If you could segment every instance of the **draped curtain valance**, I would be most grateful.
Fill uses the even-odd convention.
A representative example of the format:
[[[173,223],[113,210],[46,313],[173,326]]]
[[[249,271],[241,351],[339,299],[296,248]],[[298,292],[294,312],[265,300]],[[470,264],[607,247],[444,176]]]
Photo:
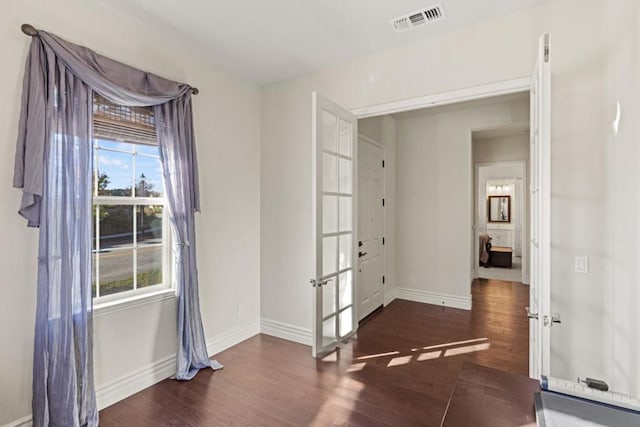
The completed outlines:
[[[33,420],[35,426],[96,426],[98,419],[93,379],[92,282],[92,133],[94,91],[116,104],[128,106],[153,106],[169,216],[173,237],[174,282],[177,290],[178,338],[176,379],[191,379],[201,367],[223,367],[208,358],[199,306],[194,213],[199,210],[198,172],[192,118],[191,87],[125,65],[40,30],[32,39],[25,69],[13,185],[23,190],[19,212],[32,227],[39,227],[37,301],[33,369]]]
[[[47,127],[52,110],[45,100],[54,98],[55,83],[52,79],[56,69],[64,69],[72,74],[89,87],[114,103],[129,106],[154,106],[172,102],[182,111],[189,110],[189,117],[183,117],[191,124],[191,86],[166,79],[121,63],[101,55],[85,47],[71,43],[44,31],[38,31],[38,36],[33,37],[25,71],[23,85],[22,108],[19,124],[19,134],[15,160],[14,177],[13,183],[14,187],[23,189],[23,198],[19,212],[27,219],[30,226],[38,226],[43,184],[43,171],[42,166],[47,143]],[[189,166],[193,188],[192,200],[194,209],[199,212],[199,201],[197,173],[197,164],[193,158]],[[186,141],[187,149],[196,152],[192,134],[191,141]],[[166,126],[167,122],[159,119],[159,126]]]

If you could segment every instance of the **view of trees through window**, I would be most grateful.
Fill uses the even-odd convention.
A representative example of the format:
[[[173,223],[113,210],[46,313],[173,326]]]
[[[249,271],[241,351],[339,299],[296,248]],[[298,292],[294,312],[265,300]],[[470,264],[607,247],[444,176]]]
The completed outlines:
[[[165,248],[164,235],[164,191],[160,160],[157,146],[135,143],[114,141],[103,139],[94,139],[93,273],[93,297],[101,297],[117,293],[139,289],[163,283],[163,271]]]

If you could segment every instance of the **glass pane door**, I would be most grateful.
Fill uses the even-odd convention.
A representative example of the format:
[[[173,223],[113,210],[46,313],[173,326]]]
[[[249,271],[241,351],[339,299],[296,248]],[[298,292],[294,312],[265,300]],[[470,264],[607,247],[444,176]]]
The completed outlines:
[[[353,204],[355,188],[354,180],[355,170],[354,162],[356,149],[355,140],[357,121],[351,113],[325,98],[314,93],[314,124],[315,184],[315,229],[316,271],[313,279],[314,295],[313,355],[317,357],[333,350],[339,342],[349,337],[355,331],[354,294],[355,273],[353,268],[355,209]]]

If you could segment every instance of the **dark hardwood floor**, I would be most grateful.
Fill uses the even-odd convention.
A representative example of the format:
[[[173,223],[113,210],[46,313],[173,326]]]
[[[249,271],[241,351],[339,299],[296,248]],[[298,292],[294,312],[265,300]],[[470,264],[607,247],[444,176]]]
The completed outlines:
[[[469,311],[396,300],[362,326],[356,337],[338,351],[322,360],[312,359],[309,347],[264,335],[258,335],[215,356],[226,366],[222,371],[202,371],[190,382],[163,381],[100,412],[100,426],[250,426],[309,425],[318,426],[341,425],[370,426],[439,426],[463,362],[467,361],[514,373],[528,375],[528,321],[525,311],[528,301],[528,286],[517,283],[478,279],[472,286],[473,310]]]

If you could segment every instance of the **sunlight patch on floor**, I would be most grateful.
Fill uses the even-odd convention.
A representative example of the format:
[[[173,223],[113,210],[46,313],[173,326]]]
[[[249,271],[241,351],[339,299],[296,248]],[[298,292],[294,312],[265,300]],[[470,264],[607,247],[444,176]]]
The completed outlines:
[[[417,361],[423,361],[428,360],[435,359],[439,358],[443,351],[439,350],[437,351],[429,352],[425,353],[421,353],[417,358]]]
[[[316,413],[309,425],[314,426],[339,425],[348,425],[350,416],[359,400],[360,393],[364,390],[365,386],[364,384],[351,378],[346,376],[341,378],[336,387],[332,390],[331,394]]]
[[[405,351],[405,356],[399,351],[393,351],[373,354],[357,357],[357,360],[365,360],[379,358],[389,357],[393,356],[386,366],[391,367],[400,366],[408,364],[415,358],[415,361],[419,362],[470,353],[487,350],[491,347],[487,337],[473,339],[453,342],[442,344],[427,346],[420,348],[413,348],[409,351]],[[360,371],[365,368],[366,363],[354,363],[346,372],[355,372]],[[420,352],[416,357],[414,354],[406,355],[407,352],[415,353]]]
[[[462,341],[454,342],[449,343],[424,347],[421,349],[415,351],[425,350],[429,350],[436,349],[445,348],[463,345],[465,344],[469,344],[481,342],[488,342],[488,338],[484,337],[486,338],[481,338]]]
[[[396,357],[390,360],[390,361],[387,365],[387,367],[390,367],[403,365],[407,364],[412,360],[413,356],[399,356],[401,357]]]
[[[489,342],[485,343],[473,345],[461,347],[452,348],[445,351],[444,357],[447,357],[474,352],[481,351],[489,349],[490,345]]]
[[[380,353],[371,355],[363,356],[356,358],[359,360],[363,360],[375,358],[390,356],[400,354],[400,352],[398,351],[391,351],[393,352]]]

